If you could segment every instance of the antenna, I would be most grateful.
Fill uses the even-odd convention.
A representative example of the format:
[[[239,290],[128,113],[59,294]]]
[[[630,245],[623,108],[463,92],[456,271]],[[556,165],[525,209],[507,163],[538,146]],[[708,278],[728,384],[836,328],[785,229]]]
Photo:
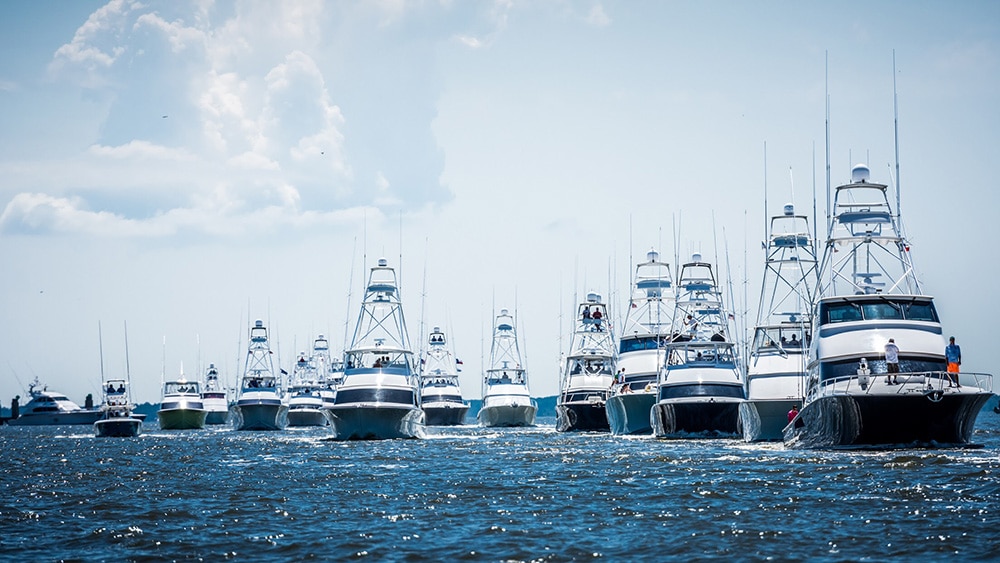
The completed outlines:
[[[424,330],[425,326],[425,303],[427,294],[426,289],[427,265],[427,239],[425,236],[425,257],[423,273],[423,285],[421,289],[421,306],[419,326],[419,333],[420,351],[419,355],[420,361],[419,367],[422,376],[423,368],[423,360],[426,349]]]
[[[817,236],[817,212],[816,177],[816,164],[815,145],[815,141],[813,141],[812,150],[812,178],[813,210],[813,242],[814,246]]]
[[[351,270],[350,270],[347,300],[347,304],[344,325],[344,341],[342,349],[346,351],[349,327],[350,313],[350,307],[352,296],[352,292],[355,261],[356,261],[356,236],[353,241],[352,250]]]
[[[102,389],[103,387],[103,383],[105,379],[104,370],[103,347],[103,343],[101,329],[101,324],[100,320],[98,324],[99,334],[99,342],[100,364],[100,368],[102,383]]]
[[[161,388],[165,380],[165,375],[166,353],[166,337],[167,336],[163,335],[162,340],[162,351],[161,374]]]
[[[765,242],[768,238],[768,213],[767,196],[768,192],[767,187],[767,154],[766,141],[764,141],[763,148],[764,180],[764,223],[765,229],[764,238]]]
[[[829,230],[831,218],[831,175],[830,152],[830,100],[828,82],[828,52],[825,52],[825,111],[826,115],[825,122],[826,164],[825,162],[826,172],[826,214],[827,226]]]
[[[127,321],[124,321],[124,331],[125,349],[126,371],[126,375],[128,382],[130,388],[131,386],[130,372],[129,361],[128,343],[127,332]]]
[[[897,218],[901,218],[900,176],[899,147],[898,124],[898,106],[896,82],[895,50],[893,49],[892,53],[893,57],[893,98],[894,120],[894,133],[896,185],[896,212]]]

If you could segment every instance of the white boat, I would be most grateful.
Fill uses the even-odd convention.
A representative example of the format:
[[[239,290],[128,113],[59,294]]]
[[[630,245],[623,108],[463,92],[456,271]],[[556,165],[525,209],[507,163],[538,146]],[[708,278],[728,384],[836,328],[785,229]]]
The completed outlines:
[[[568,355],[566,355],[560,382],[560,393],[556,407],[557,418],[556,431],[590,430],[608,432],[609,426],[605,405],[615,375],[615,346],[614,337],[606,305],[602,303],[600,294],[591,291],[583,303],[578,304]]]
[[[95,436],[100,437],[136,437],[141,433],[142,419],[132,414],[132,405],[128,389],[128,382],[123,379],[115,379],[104,382],[104,402],[102,407],[103,415],[100,419],[94,422]]]
[[[319,379],[315,357],[309,356],[303,351],[299,355],[292,374],[292,380],[286,395],[288,404],[288,425],[293,427],[316,426],[327,426],[329,422],[329,410],[324,406],[322,397],[320,393],[324,385]]]
[[[657,391],[657,401],[650,414],[654,434],[659,437],[703,435],[712,436],[736,436],[739,432],[739,407],[745,396],[738,351],[730,336],[729,324],[731,317],[725,308],[720,290],[711,264],[702,260],[701,254],[695,254],[690,262],[683,264],[677,280],[677,299],[670,341],[667,345],[665,363],[660,369]]]
[[[992,376],[978,373],[947,374],[942,326],[932,297],[922,292],[913,267],[910,243],[901,231],[899,214],[890,205],[887,185],[872,183],[867,165],[854,166],[850,183],[836,187],[824,254],[820,266],[820,284],[813,319],[814,332],[809,354],[807,390],[803,408],[784,430],[786,445],[793,447],[871,447],[969,445],[978,413],[992,395]],[[898,347],[898,371],[889,377],[884,347],[891,338]],[[952,386],[949,375],[958,375],[959,387]]]
[[[739,406],[743,436],[746,441],[771,441],[783,439],[783,428],[787,425],[789,413],[801,406],[805,393],[807,351],[811,338],[811,308],[817,282],[817,257],[807,216],[796,215],[792,204],[784,205],[783,214],[771,217],[760,301],[747,369],[746,384],[747,400]]]
[[[386,258],[381,258],[371,270],[358,320],[350,346],[345,352],[344,381],[337,390],[335,402],[331,410],[334,437],[339,440],[407,438],[417,437],[422,430],[424,416],[419,403],[419,376],[414,366],[413,352],[410,346],[394,268],[388,267]]]
[[[205,375],[202,387],[201,395],[204,407],[207,412],[205,423],[209,425],[227,424],[229,417],[229,407],[227,395],[225,388],[220,380],[218,371],[214,363],[210,363]]]
[[[322,333],[314,340],[311,358],[319,385],[318,390],[324,409],[331,409],[335,403],[336,390],[343,379],[342,359],[334,360],[331,355],[328,341]]]
[[[256,320],[250,331],[248,350],[239,395],[231,413],[236,429],[241,430],[281,430],[286,426],[288,407],[283,401],[281,384],[274,371],[267,331],[262,320]]]
[[[435,326],[428,339],[427,347],[421,358],[421,403],[425,416],[425,424],[431,426],[462,425],[469,409],[463,398],[460,387],[458,372],[459,361],[449,346],[447,337],[440,327]]]
[[[659,367],[663,364],[665,344],[669,337],[675,301],[671,270],[669,264],[660,261],[659,253],[652,249],[646,255],[647,261],[637,265],[627,315],[619,337],[619,350],[616,367],[616,381],[606,404],[606,410],[611,432],[616,435],[639,434],[651,433],[650,412],[656,401],[656,386]]]
[[[489,365],[483,377],[483,396],[481,408],[477,416],[480,425],[490,427],[503,427],[534,426],[537,411],[537,406],[530,396],[526,371],[523,366],[518,345],[514,319],[505,308],[501,310],[495,322]]]
[[[48,390],[36,377],[29,385],[28,393],[31,399],[24,405],[18,407],[18,412],[11,415],[17,417],[7,420],[6,424],[13,426],[62,425],[92,424],[104,415],[102,410],[93,408],[88,409],[82,408],[62,393]]]
[[[199,429],[204,428],[207,414],[201,394],[200,385],[197,381],[187,381],[182,372],[179,379],[164,382],[160,407],[157,413],[160,428],[165,430],[172,429]]]

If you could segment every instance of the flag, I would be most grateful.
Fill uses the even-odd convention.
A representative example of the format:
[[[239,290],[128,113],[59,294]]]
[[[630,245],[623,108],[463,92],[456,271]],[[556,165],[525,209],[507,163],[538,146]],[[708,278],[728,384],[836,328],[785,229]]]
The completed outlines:
[[[463,363],[460,359],[456,358],[456,363],[459,365],[463,365]]]
[[[288,372],[286,370],[282,369],[280,369],[281,374],[286,375],[288,375]]]
[[[631,308],[637,308],[637,304],[635,302],[631,302]]]

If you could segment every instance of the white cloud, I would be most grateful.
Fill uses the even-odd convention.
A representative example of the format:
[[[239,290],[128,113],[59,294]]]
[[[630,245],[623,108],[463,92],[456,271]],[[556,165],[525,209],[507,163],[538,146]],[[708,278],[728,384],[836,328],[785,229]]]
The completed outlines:
[[[587,16],[586,20],[588,24],[598,27],[605,27],[611,24],[611,19],[604,10],[602,4],[596,4],[591,9]]]
[[[180,21],[168,22],[155,13],[146,13],[137,18],[134,28],[138,28],[142,26],[147,26],[164,33],[174,53],[178,53],[192,46],[203,46],[206,40],[205,33],[197,28],[185,25]]]
[[[173,161],[193,161],[196,157],[188,149],[165,147],[141,140],[134,140],[124,145],[114,146],[93,145],[88,148],[88,153],[95,156],[119,159],[155,159]]]
[[[117,44],[119,38],[117,33],[124,25],[125,20],[130,13],[142,7],[140,3],[130,0],[111,0],[108,4],[95,11],[82,26],[78,28],[70,42],[61,46],[54,54],[53,63],[55,70],[66,64],[78,65],[91,70],[110,67],[125,52],[125,48]]]

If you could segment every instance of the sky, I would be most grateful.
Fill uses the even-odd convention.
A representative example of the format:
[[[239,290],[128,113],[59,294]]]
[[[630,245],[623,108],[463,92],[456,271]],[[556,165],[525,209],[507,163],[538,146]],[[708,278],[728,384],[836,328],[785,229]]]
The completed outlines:
[[[901,210],[923,290],[935,296],[945,329],[963,346],[963,370],[991,372],[992,321],[1000,312],[992,285],[999,268],[987,248],[1000,234],[995,166],[1000,149],[1000,2],[801,2],[550,0],[313,2],[14,0],[0,4],[0,344],[0,399],[6,404],[35,377],[80,403],[88,392],[99,396],[101,377],[131,376],[135,401],[157,402],[163,376],[199,376],[210,361],[232,382],[243,365],[248,327],[258,317],[268,324],[277,360],[286,370],[320,332],[339,353],[356,321],[366,270],[382,256],[398,269],[409,336],[415,349],[435,324],[446,329],[464,366],[461,381],[465,397],[477,398],[495,310],[514,310],[533,396],[557,393],[560,355],[567,350],[576,300],[596,289],[620,320],[633,266],[653,246],[672,264],[699,250],[733,287],[733,309],[755,316],[762,268],[765,218],[789,202],[811,214],[815,193],[822,223],[825,203],[826,102],[829,98],[831,175],[834,186],[849,180],[851,164],[868,162],[873,180],[895,186],[894,79],[898,112]]]

